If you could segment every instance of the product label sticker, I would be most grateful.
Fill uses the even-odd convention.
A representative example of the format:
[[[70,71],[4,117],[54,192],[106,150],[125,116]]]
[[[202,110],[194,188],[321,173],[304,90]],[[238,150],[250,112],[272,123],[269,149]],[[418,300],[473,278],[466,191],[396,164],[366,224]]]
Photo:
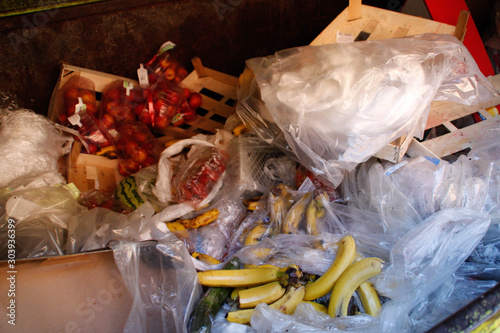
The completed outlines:
[[[311,192],[315,190],[316,190],[316,188],[314,184],[310,178],[308,177],[307,176],[301,185],[298,190],[300,192]]]
[[[337,43],[349,43],[354,42],[354,37],[352,34],[348,34],[342,33],[339,31],[337,31],[336,40]]]
[[[168,41],[161,45],[161,46],[159,50],[158,54],[162,54],[162,53],[172,49],[176,46],[173,42],[169,41]]]
[[[130,96],[130,89],[131,91],[134,87],[133,83],[127,81],[123,81],[123,86],[126,90],[126,95],[129,96]]]
[[[144,68],[143,64],[140,64],[140,68],[137,71],[140,87],[145,88],[147,88],[149,85],[148,71]]]

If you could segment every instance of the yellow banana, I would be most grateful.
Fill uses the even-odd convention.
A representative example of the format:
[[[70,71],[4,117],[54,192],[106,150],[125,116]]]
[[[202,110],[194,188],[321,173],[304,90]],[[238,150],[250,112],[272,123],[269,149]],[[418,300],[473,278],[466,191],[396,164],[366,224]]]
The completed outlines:
[[[364,309],[365,313],[373,316],[377,316],[381,307],[381,303],[378,295],[372,284],[368,281],[364,281],[357,289],[357,291]]]
[[[332,264],[326,272],[316,280],[306,286],[306,293],[304,299],[307,300],[313,300],[323,296],[329,293],[338,279],[347,267],[352,264],[356,253],[356,247],[354,239],[349,234],[341,239],[339,245],[336,256]]]
[[[285,288],[277,281],[272,282],[258,286],[238,291],[239,300],[239,304],[240,308],[244,309],[248,308],[252,308],[256,306],[260,303],[264,303],[268,304],[273,302],[277,300],[282,297],[285,292]]]
[[[382,260],[375,257],[368,257],[355,262],[344,271],[338,279],[333,288],[328,309],[328,313],[331,317],[342,316],[347,316],[348,304],[355,290],[365,281],[381,273],[382,265]]]
[[[226,319],[230,322],[232,322],[242,324],[249,324],[252,316],[253,312],[254,309],[242,309],[244,310],[239,310],[228,312],[226,315]]]
[[[312,193],[307,193],[299,199],[288,211],[284,220],[282,232],[286,234],[297,233],[299,225],[305,213],[307,207],[312,197]]]
[[[243,265],[243,268],[247,269],[252,268],[257,268],[258,266],[254,264],[251,264],[247,263]]]
[[[286,292],[283,296],[273,303],[269,304],[269,307],[281,311],[282,313],[290,315],[294,313],[295,310],[298,305],[302,301],[305,290],[303,286],[297,288],[292,285]],[[246,309],[229,312],[226,316],[227,321],[243,324],[249,324],[254,310],[253,308],[251,309]]]
[[[268,230],[269,226],[270,225],[264,224],[259,224],[253,228],[248,234],[245,240],[244,246],[248,246],[256,244],[262,240]]]
[[[281,232],[283,222],[288,211],[294,203],[293,198],[290,192],[294,189],[290,186],[285,184],[279,184],[274,187],[270,190],[268,199],[269,215],[270,223],[272,227],[275,234]]]
[[[210,287],[235,287],[254,286],[270,282],[277,281],[287,276],[286,273],[277,269],[269,268],[249,268],[251,269],[227,270],[210,270],[199,272],[197,273],[201,284]]]
[[[318,311],[323,313],[328,314],[328,308],[322,304],[316,302],[310,301],[303,301],[300,303],[306,303],[312,305],[314,309]]]
[[[319,233],[317,226],[317,218],[324,216],[325,212],[325,209],[323,205],[323,200],[328,199],[328,195],[325,191],[320,191],[319,194],[316,194],[316,190],[314,197],[309,204],[306,211],[306,233],[313,235],[318,235]]]
[[[233,131],[233,135],[238,136],[249,131],[245,124],[240,124],[234,128]]]
[[[230,296],[231,300],[236,301],[238,297],[238,292],[241,290],[247,289],[247,287],[236,287],[238,288],[234,288],[233,291],[232,291]]]
[[[255,266],[258,268],[272,268],[280,270],[286,272],[286,270],[290,267],[284,267],[282,268],[274,265],[268,264],[262,264],[264,265]]]
[[[259,260],[263,260],[268,257],[272,250],[269,248],[257,246],[258,247],[247,249],[248,253],[252,255],[257,259]]]
[[[197,252],[193,252],[192,255],[192,256],[200,261],[209,265],[214,265],[222,263],[218,260],[206,254],[201,253]]]
[[[302,302],[305,292],[305,287],[303,286],[297,287],[291,285],[287,292],[279,299],[273,303],[269,305],[271,308],[276,309],[282,312],[282,313],[290,315],[294,313],[297,306]]]
[[[200,227],[205,226],[213,222],[218,219],[219,213],[219,209],[218,211],[217,207],[206,212],[191,219],[178,220],[177,222],[181,224],[185,227],[189,229],[196,229]]]

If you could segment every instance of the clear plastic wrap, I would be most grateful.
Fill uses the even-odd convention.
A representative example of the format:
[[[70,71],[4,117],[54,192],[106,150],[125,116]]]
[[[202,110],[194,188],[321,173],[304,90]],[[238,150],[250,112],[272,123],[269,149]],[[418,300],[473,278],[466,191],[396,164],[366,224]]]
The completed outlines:
[[[139,242],[142,233],[147,230],[151,219],[154,213],[154,209],[148,201],[130,214],[126,215],[104,208],[98,207],[74,216],[69,220],[67,244],[67,253],[76,253],[96,250],[108,247],[111,241],[134,240]]]
[[[202,295],[202,288],[198,282],[196,270],[186,249],[183,242],[178,239],[172,234],[168,234],[158,241],[134,242],[127,241],[115,242],[111,244],[115,260],[133,300],[132,307],[123,332],[187,332],[186,326],[192,311]]]
[[[7,259],[7,250],[11,234],[10,230],[15,230],[15,251],[16,259],[55,256],[65,254],[69,223],[71,218],[78,215],[87,209],[79,205],[73,193],[67,188],[63,186],[40,186],[4,192],[0,197],[2,216],[0,220],[0,251],[1,259]]]
[[[255,79],[241,95],[235,110],[245,123],[264,139],[294,154],[301,164],[330,181],[336,187],[341,183],[344,171],[351,171],[357,165],[375,154],[386,145],[401,136],[422,136],[431,101],[435,99],[471,104],[495,96],[496,92],[482,74],[465,46],[453,36],[426,34],[418,36],[343,44],[298,47],[281,51],[272,56],[247,60],[247,65],[255,74]]]
[[[57,173],[59,170],[58,162],[60,157],[68,153],[71,149],[71,145],[73,141],[72,137],[63,135],[47,118],[26,109],[19,109],[14,111],[0,110],[0,151],[2,158],[0,165],[0,187],[8,186],[12,182],[17,179],[24,179],[28,177],[36,177],[46,173],[53,172]]]

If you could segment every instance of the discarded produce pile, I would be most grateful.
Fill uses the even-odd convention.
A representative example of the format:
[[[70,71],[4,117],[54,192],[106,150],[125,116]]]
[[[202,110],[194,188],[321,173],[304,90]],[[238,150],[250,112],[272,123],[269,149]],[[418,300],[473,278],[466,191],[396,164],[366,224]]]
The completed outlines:
[[[482,134],[470,151],[450,161],[418,156],[395,164],[372,157],[376,151],[400,135],[421,135],[432,99],[445,99],[465,104],[479,103],[497,95],[462,44],[454,38],[434,34],[396,39],[288,49],[266,58],[250,59],[240,79],[235,114],[213,134],[200,134],[163,145],[161,139],[163,126],[176,126],[177,114],[189,123],[199,101],[182,89],[182,71],[156,57],[148,65],[158,63],[150,77],[151,87],[117,85],[106,90],[100,103],[77,86],[60,88],[66,110],[56,124],[27,110],[1,111],[0,140],[3,176],[0,194],[2,256],[6,260],[9,218],[16,221],[17,258],[34,258],[110,248],[133,300],[125,332],[153,332],[424,332],[500,282],[500,191],[500,149],[497,143],[500,127]],[[69,152],[73,140],[81,141],[87,154],[114,148],[122,177],[111,194],[95,189],[83,192],[62,177],[56,161]],[[23,127],[11,132],[21,116]],[[169,124],[162,123],[163,110]]]

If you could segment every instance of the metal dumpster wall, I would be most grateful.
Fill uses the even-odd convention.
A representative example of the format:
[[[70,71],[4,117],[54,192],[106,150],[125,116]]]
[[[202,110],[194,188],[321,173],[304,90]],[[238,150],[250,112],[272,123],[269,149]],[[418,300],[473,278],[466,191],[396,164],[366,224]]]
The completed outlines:
[[[83,5],[49,10],[22,15],[0,18],[0,91],[16,95],[23,106],[42,114],[46,114],[51,93],[57,79],[60,60],[74,65],[135,79],[139,64],[148,60],[163,42],[170,40],[178,45],[179,58],[188,70],[192,69],[189,59],[198,55],[207,66],[232,75],[239,75],[243,69],[245,59],[255,56],[267,55],[284,48],[308,44],[348,5],[348,1],[269,0],[185,0],[181,1],[155,0],[140,1],[128,0],[112,0]]]

